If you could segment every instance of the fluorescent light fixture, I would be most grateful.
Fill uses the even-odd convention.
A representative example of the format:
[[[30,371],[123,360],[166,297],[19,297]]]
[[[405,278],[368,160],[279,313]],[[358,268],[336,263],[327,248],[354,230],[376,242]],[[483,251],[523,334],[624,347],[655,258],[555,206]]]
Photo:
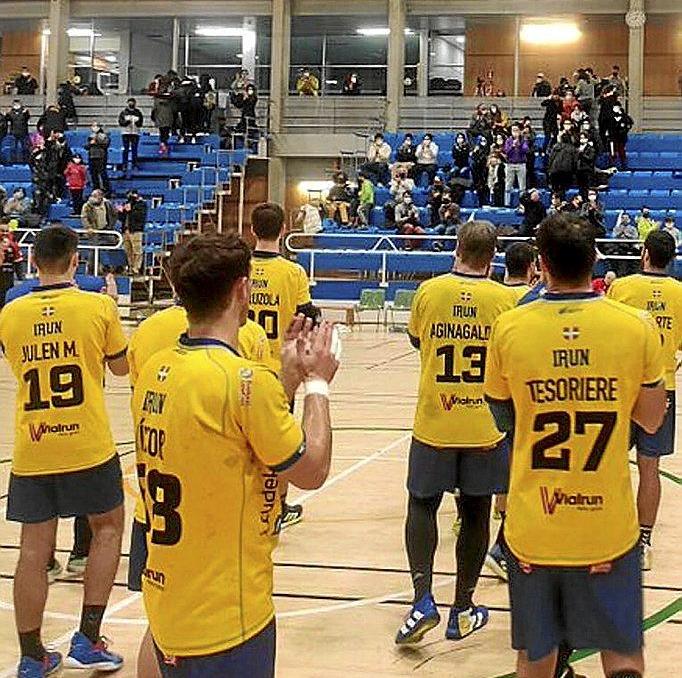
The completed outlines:
[[[210,26],[200,26],[195,29],[195,33],[197,36],[208,37],[238,37],[242,36],[244,32],[244,28],[232,27]]]
[[[98,33],[89,28],[70,28],[66,30],[69,37],[101,37],[101,33]],[[51,31],[48,27],[42,31],[43,35],[47,36],[51,35]]]
[[[301,193],[318,192],[328,192],[333,185],[333,182],[329,180],[305,180],[298,183],[298,188]]]
[[[118,59],[116,56],[112,55],[107,55],[104,57],[105,61],[106,61],[110,63],[115,63],[119,60]]]
[[[568,44],[576,42],[581,38],[582,34],[576,23],[570,22],[549,22],[526,23],[522,25],[520,33],[521,40],[527,43],[547,46]]]
[[[365,36],[386,36],[390,35],[390,29],[387,27],[370,27],[368,28],[360,28],[356,29],[356,33]],[[412,29],[406,28],[404,31],[406,35],[412,35],[413,33]]]

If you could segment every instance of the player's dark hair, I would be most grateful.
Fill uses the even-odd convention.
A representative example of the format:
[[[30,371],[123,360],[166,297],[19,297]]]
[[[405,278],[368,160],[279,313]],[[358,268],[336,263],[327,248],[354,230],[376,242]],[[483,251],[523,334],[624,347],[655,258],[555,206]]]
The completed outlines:
[[[538,227],[536,245],[544,263],[552,276],[562,283],[580,283],[590,276],[596,259],[596,248],[593,228],[587,220],[568,214],[559,213],[545,218]]]
[[[65,226],[59,224],[44,228],[37,233],[33,249],[34,260],[39,270],[57,274],[65,273],[68,269],[73,256],[77,252],[78,242],[78,236],[73,230]]]
[[[536,257],[535,248],[527,242],[518,242],[513,244],[506,250],[505,261],[505,266],[510,277],[520,277],[526,275],[530,266],[534,263]]]
[[[648,252],[650,262],[653,267],[660,269],[665,269],[675,257],[676,253],[676,242],[672,235],[664,231],[651,231],[648,235],[645,241],[644,246],[645,251]]]
[[[190,321],[196,322],[216,315],[223,311],[230,303],[230,293],[236,281],[241,278],[250,276],[251,251],[247,243],[235,234],[209,234],[197,236],[175,248],[170,258],[169,275],[177,296],[186,310]]]
[[[473,267],[480,268],[489,265],[495,254],[497,239],[495,227],[488,221],[477,220],[463,223],[458,232],[457,249],[457,256],[463,263]]]
[[[280,235],[284,226],[285,216],[284,211],[281,206],[275,203],[261,203],[254,208],[251,218],[252,229],[257,237],[264,240],[273,241],[277,239]]]

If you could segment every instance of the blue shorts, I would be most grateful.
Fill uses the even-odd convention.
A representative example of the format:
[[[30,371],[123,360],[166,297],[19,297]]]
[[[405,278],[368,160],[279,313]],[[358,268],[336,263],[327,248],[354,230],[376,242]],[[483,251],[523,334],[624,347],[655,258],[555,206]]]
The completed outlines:
[[[494,447],[485,451],[457,448],[438,448],[432,447],[413,438],[409,454],[407,488],[411,495],[422,498],[429,498],[459,489],[462,494],[473,496],[489,496],[506,493],[508,487],[509,465],[509,447],[506,437]]]
[[[139,592],[142,591],[142,574],[146,566],[148,551],[147,547],[145,526],[134,519],[132,524],[128,572],[128,590]]]
[[[156,646],[157,657],[163,678],[275,678],[276,625],[274,618],[265,628],[253,637],[238,646],[226,651],[209,655],[167,658]]]
[[[641,554],[639,544],[611,564],[611,571],[607,573],[591,574],[588,567],[535,567],[528,573],[523,570],[518,561],[505,544],[505,553],[508,565],[512,629],[512,648],[528,652],[529,661],[537,661],[547,656],[563,642],[575,649],[593,648],[628,655],[639,651],[643,644],[642,618],[643,614],[642,597]]]
[[[656,458],[673,454],[675,449],[676,400],[674,389],[666,391],[667,403],[667,407],[663,422],[661,426],[654,434],[650,434],[645,431],[638,425],[633,423],[631,434],[631,446],[635,447],[638,454],[647,457]]]

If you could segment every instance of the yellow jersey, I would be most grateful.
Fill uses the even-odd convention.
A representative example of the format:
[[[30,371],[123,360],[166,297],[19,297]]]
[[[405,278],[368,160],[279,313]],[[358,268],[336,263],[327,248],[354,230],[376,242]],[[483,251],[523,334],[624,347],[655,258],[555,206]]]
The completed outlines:
[[[493,322],[503,312],[514,307],[517,299],[510,289],[483,276],[450,273],[436,277],[421,284],[414,298],[407,332],[419,343],[421,366],[419,392],[413,434],[417,440],[434,447],[491,448],[504,437],[497,429],[483,395],[487,347]]]
[[[69,283],[35,287],[30,293],[11,302],[0,312],[0,343],[18,383],[16,399],[15,438],[12,472],[17,475],[41,475],[70,472],[92,468],[110,460],[116,452],[105,407],[103,382],[105,360],[125,355],[127,345],[115,302],[104,294],[81,291]]]
[[[144,601],[153,637],[164,654],[177,656],[214,654],[239,645],[261,631],[273,618],[271,551],[274,545],[279,511],[278,473],[290,467],[304,452],[304,437],[301,427],[291,414],[283,386],[269,369],[243,358],[224,342],[208,339],[191,339],[183,334],[176,346],[159,352],[146,362],[137,378],[132,401],[138,467],[144,476],[143,497],[148,517],[148,557],[143,577]]]
[[[269,340],[271,356],[267,363],[274,371],[279,372],[281,365],[280,356],[283,336],[294,317],[298,308],[311,302],[309,281],[303,268],[275,253],[254,251],[253,255],[251,276],[252,288],[251,292],[249,317],[263,327]]]
[[[585,566],[610,561],[623,555],[638,542],[639,527],[631,485],[628,457],[632,411],[642,386],[660,384],[664,373],[660,339],[651,318],[644,313],[593,293],[555,294],[547,292],[544,297],[502,315],[495,324],[489,346],[485,391],[487,398],[500,401],[513,400],[515,423],[505,535],[512,552],[523,562],[551,566]]]
[[[651,273],[642,273],[615,280],[609,288],[607,295],[612,299],[649,312],[655,320],[662,337],[666,371],[666,390],[675,390],[676,381],[675,377],[677,368],[676,353],[682,346],[682,284],[670,276]]]
[[[187,330],[188,324],[186,313],[182,306],[175,305],[154,314],[141,323],[131,338],[128,349],[128,360],[130,368],[130,380],[133,388],[141,369],[147,361],[160,350],[174,346],[181,334]],[[265,364],[269,357],[269,346],[265,332],[257,323],[247,320],[245,325],[240,328],[238,338],[240,355],[252,361]],[[146,523],[144,506],[138,493],[134,514],[135,521]],[[145,482],[144,474],[138,474],[140,484]]]
[[[529,285],[522,283],[517,284],[507,284],[504,286],[513,292],[517,304],[531,289]]]

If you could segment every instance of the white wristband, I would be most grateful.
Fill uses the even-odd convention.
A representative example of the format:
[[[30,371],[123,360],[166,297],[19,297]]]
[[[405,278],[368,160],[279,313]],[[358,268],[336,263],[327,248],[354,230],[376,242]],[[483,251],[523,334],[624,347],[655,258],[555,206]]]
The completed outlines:
[[[328,399],[329,397],[329,384],[322,379],[315,378],[306,381],[305,386],[304,397],[311,395],[320,395]]]

